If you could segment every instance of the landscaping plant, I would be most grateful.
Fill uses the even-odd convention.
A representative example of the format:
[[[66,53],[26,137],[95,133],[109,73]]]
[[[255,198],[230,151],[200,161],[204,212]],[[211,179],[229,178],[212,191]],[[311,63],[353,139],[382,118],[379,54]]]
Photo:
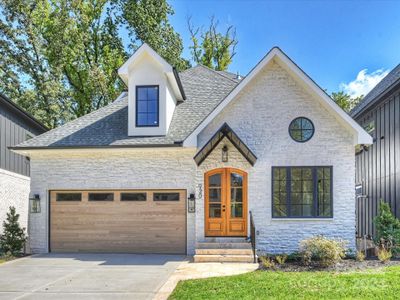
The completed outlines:
[[[362,251],[357,251],[355,259],[357,260],[355,261],[362,262],[365,260],[365,256],[366,257],[364,252]]]
[[[19,214],[16,213],[15,207],[10,207],[6,217],[6,219],[3,223],[3,232],[0,238],[0,248],[2,252],[6,255],[10,255],[15,256],[20,255],[22,251],[26,240],[25,229],[20,227],[19,220]]]
[[[378,215],[374,218],[374,222],[376,227],[376,235],[375,242],[380,248],[389,250],[395,254],[400,254],[400,220],[395,217],[391,210],[389,204],[381,200],[379,207],[379,211]]]
[[[345,253],[346,249],[345,247],[346,243],[344,241],[329,239],[323,236],[316,236],[304,240],[300,242],[300,251],[303,263],[306,265],[310,265],[318,267],[328,267],[334,265],[338,262],[345,257]]]
[[[382,263],[386,263],[387,262],[391,259],[392,255],[392,252],[389,250],[384,248],[380,248],[382,249],[379,249],[378,254],[378,258]]]
[[[262,256],[261,255],[260,260],[264,268],[269,269],[273,269],[275,268],[275,264],[272,258],[271,258],[267,256]]]
[[[276,255],[275,258],[276,262],[280,265],[284,265],[288,257],[286,254],[282,254],[284,255]]]

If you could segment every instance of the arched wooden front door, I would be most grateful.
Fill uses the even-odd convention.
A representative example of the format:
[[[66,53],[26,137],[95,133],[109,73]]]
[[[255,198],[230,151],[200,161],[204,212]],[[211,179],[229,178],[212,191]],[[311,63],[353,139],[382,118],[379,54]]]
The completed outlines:
[[[205,173],[205,236],[247,236],[247,173],[238,169],[230,168],[220,168]]]

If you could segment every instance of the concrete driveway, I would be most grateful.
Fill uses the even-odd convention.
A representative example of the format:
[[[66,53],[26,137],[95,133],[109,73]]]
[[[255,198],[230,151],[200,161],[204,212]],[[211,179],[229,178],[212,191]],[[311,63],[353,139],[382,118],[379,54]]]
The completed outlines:
[[[7,299],[76,299],[152,299],[156,293],[181,263],[185,260],[185,256],[165,255],[104,254],[47,254],[45,255],[37,255],[0,265],[0,300]]]

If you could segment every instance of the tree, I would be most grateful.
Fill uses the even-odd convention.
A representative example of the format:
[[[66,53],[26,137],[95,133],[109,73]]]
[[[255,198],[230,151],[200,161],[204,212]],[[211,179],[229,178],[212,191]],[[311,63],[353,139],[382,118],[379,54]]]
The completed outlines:
[[[124,85],[118,76],[116,71],[127,58],[126,48],[136,49],[138,41],[147,42],[167,60],[180,69],[188,67],[188,62],[180,58],[183,48],[180,36],[173,29],[167,18],[174,12],[165,0],[0,0],[0,79],[0,91],[8,96],[49,127],[53,128],[70,120],[84,115],[109,103],[124,89]],[[131,36],[124,45],[120,31],[122,25],[127,25]]]
[[[6,254],[10,254],[14,256],[20,254],[24,246],[26,240],[25,229],[20,227],[19,220],[19,214],[16,213],[15,207],[10,207],[8,212],[6,216],[6,220],[3,223],[3,233],[0,237],[0,249]]]
[[[187,69],[190,66],[188,61],[182,58],[183,44],[181,37],[173,28],[169,22],[169,16],[174,14],[172,7],[168,4],[166,0],[119,0],[121,7],[123,23],[127,26],[127,30],[134,41],[139,40],[148,44],[165,59],[179,70]],[[136,49],[136,43],[130,45],[131,48]]]
[[[376,236],[375,240],[376,244],[388,250],[395,252],[396,254],[400,252],[400,220],[395,217],[391,210],[389,204],[381,200],[379,205],[379,209],[378,214],[373,220],[376,227]]]
[[[351,98],[351,96],[342,91],[338,91],[340,92],[333,92],[331,96],[332,98],[344,111],[349,112],[362,100],[363,96],[359,96],[355,98]]]
[[[238,42],[236,38],[236,30],[234,26],[229,26],[224,33],[218,32],[218,27],[219,23],[213,16],[210,20],[210,24],[206,31],[199,27],[194,27],[189,16],[187,21],[188,27],[191,37],[192,44],[190,47],[192,56],[192,60],[196,63],[202,64],[210,68],[217,70],[227,70],[232,61],[232,60],[236,53],[235,49]]]

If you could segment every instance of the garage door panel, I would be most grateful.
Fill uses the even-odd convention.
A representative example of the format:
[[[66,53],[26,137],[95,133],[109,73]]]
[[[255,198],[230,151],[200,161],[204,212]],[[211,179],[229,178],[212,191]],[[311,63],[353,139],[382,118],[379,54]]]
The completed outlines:
[[[120,201],[120,192],[114,192],[114,201],[88,201],[88,193],[93,191],[82,191],[82,201],[56,201],[57,191],[51,192],[50,242],[51,250],[57,252],[72,252],[76,251],[99,252],[160,253],[186,253],[186,194],[184,190],[179,190],[180,197],[179,201],[153,201],[152,191],[147,191],[147,201]]]

